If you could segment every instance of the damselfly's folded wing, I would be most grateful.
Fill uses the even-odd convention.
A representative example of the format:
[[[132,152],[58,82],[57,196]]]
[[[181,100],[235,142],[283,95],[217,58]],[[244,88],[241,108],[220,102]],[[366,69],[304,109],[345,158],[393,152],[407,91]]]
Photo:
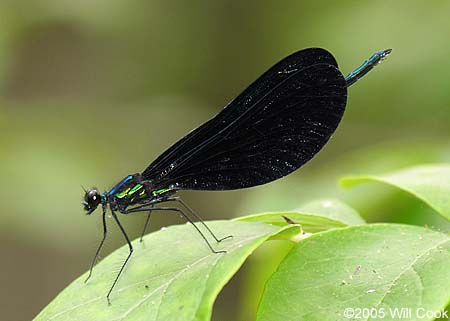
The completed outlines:
[[[153,162],[142,174],[144,179],[152,181],[155,187],[169,187],[175,189],[210,190],[227,190],[245,188],[267,183],[287,175],[307,162],[324,146],[336,129],[345,110],[347,95],[346,83],[332,55],[324,49],[310,48],[295,53],[280,61],[261,76],[214,117],[197,128],[172,146]]]

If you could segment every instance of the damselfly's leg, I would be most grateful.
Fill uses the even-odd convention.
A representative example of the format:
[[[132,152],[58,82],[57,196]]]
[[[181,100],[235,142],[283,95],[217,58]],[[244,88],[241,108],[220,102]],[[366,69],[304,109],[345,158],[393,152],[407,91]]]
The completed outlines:
[[[103,207],[102,219],[103,225],[103,237],[97,250],[91,264],[88,277],[86,278],[85,283],[89,280],[92,274],[93,269],[95,265],[101,249],[103,245],[107,235],[106,215],[106,207]]]
[[[216,241],[218,244],[222,241],[234,237],[231,235],[229,235],[220,239],[219,240],[216,236],[202,219],[194,210],[190,207],[179,197],[172,197],[161,201],[163,202],[170,201],[174,201],[179,203],[193,215],[207,230],[213,237]]]
[[[150,218],[152,211],[153,210],[149,210],[148,213],[144,227],[140,238],[140,242],[144,241],[143,240],[143,236],[144,236],[147,229],[147,228]],[[150,206],[153,208],[153,205]]]
[[[161,210],[162,211],[175,211],[181,214],[187,221],[193,225],[193,226],[201,236],[208,246],[212,252],[217,254],[220,253],[226,253],[225,249],[219,251],[215,250],[205,236],[194,222],[182,209],[175,207],[152,207],[150,208],[139,208],[131,209],[126,211],[125,214],[136,212],[149,211],[147,210],[157,211]]]
[[[126,240],[129,247],[129,253],[126,259],[122,265],[110,289],[107,295],[107,299],[109,305],[110,303],[110,295],[116,284],[125,267],[131,256],[133,252],[133,248],[129,238],[125,230],[121,224],[115,212],[112,209],[112,215],[120,229],[123,235]]]

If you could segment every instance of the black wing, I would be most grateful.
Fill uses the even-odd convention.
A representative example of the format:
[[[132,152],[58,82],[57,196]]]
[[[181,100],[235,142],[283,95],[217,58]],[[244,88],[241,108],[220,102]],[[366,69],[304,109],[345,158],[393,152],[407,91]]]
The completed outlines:
[[[261,76],[217,115],[192,131],[157,158],[142,174],[144,179],[152,181],[155,187],[170,187],[176,189],[207,190],[226,190],[246,188],[267,183],[289,174],[310,160],[326,143],[337,128],[345,109],[347,94],[346,83],[332,55],[324,49],[310,48],[295,53],[280,61]]]

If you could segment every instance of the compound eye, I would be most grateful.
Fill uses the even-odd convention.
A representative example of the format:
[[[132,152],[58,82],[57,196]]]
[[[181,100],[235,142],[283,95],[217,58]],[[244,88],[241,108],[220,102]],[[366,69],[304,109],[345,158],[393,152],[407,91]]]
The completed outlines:
[[[91,201],[95,201],[97,198],[97,193],[95,191],[91,191],[88,196],[89,200]]]
[[[101,197],[97,190],[93,190],[89,192],[88,197],[88,203],[93,205],[95,206],[99,204],[101,200]]]
[[[93,212],[101,202],[101,196],[97,189],[93,188],[85,192],[84,205],[85,209],[88,213],[89,214]]]

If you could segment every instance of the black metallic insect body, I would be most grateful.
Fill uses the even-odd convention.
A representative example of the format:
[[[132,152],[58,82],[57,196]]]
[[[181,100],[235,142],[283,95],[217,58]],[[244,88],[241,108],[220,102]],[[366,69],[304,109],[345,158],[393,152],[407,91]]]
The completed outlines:
[[[375,53],[359,67],[345,78],[339,70],[335,58],[327,51],[317,47],[299,51],[288,56],[269,69],[214,117],[189,133],[162,154],[141,173],[129,175],[110,190],[101,194],[95,187],[86,191],[83,204],[87,214],[91,214],[98,206],[102,206],[104,235],[90,268],[89,279],[106,236],[106,214],[108,206],[128,244],[130,252],[107,295],[108,303],[110,295],[133,251],[130,240],[116,213],[149,212],[142,235],[144,235],[152,211],[176,211],[195,227],[213,253],[222,253],[226,251],[216,251],[198,226],[193,222],[193,218],[197,219],[217,243],[229,237],[218,239],[195,212],[184,203],[176,194],[178,190],[228,190],[241,189],[264,184],[288,175],[313,158],[327,142],[336,129],[343,115],[347,99],[347,88],[368,72],[390,53],[390,49]],[[159,206],[168,201],[178,202],[179,207]]]

